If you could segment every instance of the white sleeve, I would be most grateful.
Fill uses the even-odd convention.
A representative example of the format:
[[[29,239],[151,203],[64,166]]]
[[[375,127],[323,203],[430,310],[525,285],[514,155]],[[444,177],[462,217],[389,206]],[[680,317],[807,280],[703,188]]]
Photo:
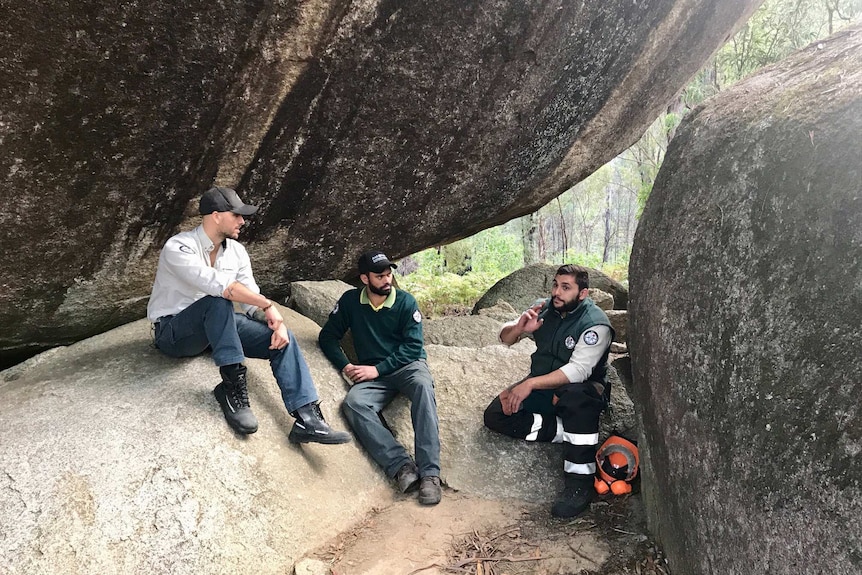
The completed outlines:
[[[219,271],[204,262],[205,255],[197,253],[199,249],[195,242],[174,237],[169,240],[163,249],[163,261],[168,272],[179,280],[199,291],[211,296],[222,297],[225,289],[234,279],[233,274]]]
[[[254,293],[260,294],[260,289],[255,280],[253,274],[250,259],[246,250],[240,243],[234,242],[232,247],[236,250],[236,254],[239,266],[234,279]],[[240,303],[239,306],[250,318],[259,307],[253,305]]]
[[[602,325],[595,325],[584,331],[575,346],[568,363],[560,368],[567,377],[570,383],[578,383],[586,381],[611,343],[611,333],[609,327]]]

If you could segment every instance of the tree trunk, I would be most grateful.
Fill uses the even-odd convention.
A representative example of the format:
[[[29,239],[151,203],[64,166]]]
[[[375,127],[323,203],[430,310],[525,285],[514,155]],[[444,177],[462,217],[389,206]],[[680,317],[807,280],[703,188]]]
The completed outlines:
[[[609,248],[612,236],[611,229],[611,186],[608,186],[605,196],[605,203],[606,201],[604,216],[604,238],[603,245],[602,264],[606,263],[608,260],[609,252]]]
[[[539,221],[539,214],[536,212],[521,217],[521,231],[523,247],[524,264],[525,266],[540,262],[539,235],[539,231],[538,227]]]

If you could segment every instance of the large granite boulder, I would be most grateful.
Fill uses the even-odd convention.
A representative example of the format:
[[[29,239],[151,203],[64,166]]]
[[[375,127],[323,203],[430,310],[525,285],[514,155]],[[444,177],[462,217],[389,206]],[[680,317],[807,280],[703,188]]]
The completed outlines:
[[[607,310],[606,313],[613,329],[614,329],[614,342],[625,343],[627,342],[628,325],[628,317],[629,315],[627,310]]]
[[[470,315],[472,316],[445,316],[437,318],[423,319],[423,333],[426,344],[435,344],[447,346],[480,347],[500,344],[499,333],[504,323],[487,316]]]
[[[508,303],[521,312],[531,306],[537,299],[549,297],[556,271],[560,266],[540,263],[524,267],[512,273],[500,280],[481,297],[474,306],[472,313],[476,314],[481,310],[494,306],[500,301]],[[628,291],[625,286],[598,270],[581,266],[573,266],[579,270],[586,270],[590,276],[590,287],[595,288],[613,296],[614,309],[627,309]]]
[[[44,347],[69,343],[143,316],[159,248],[191,209],[196,197],[218,177],[223,184],[238,181],[281,101],[307,64],[301,57],[314,51],[331,25],[326,5],[292,7],[276,2],[220,4],[198,0],[183,3],[182,10],[173,2],[30,2],[14,0],[4,3],[0,25],[0,179],[3,188],[0,215],[0,269],[4,269],[0,298],[0,321],[6,328],[0,338],[0,368]]]
[[[480,309],[475,315],[482,317],[488,317],[496,320],[502,323],[506,323],[518,319],[523,310],[517,310],[510,304],[499,299],[493,306]]]
[[[268,296],[282,299],[291,280],[348,277],[359,252],[375,243],[397,257],[450,241],[538,208],[630,145],[759,1],[665,0],[591,2],[399,2],[372,0],[351,3],[266,0],[251,3],[185,2],[118,3],[8,0],[0,20],[0,175],[3,191],[0,218],[0,311],[2,364],[45,347],[72,342],[142,316],[160,246],[194,211],[197,196],[213,183],[238,186],[245,199],[263,206],[247,234],[259,282]]]
[[[328,280],[326,281],[299,281],[290,283],[290,295],[287,305],[304,316],[310,319],[322,327],[326,323],[331,312],[341,296],[347,291],[354,288],[353,286],[339,280]]]
[[[862,27],[857,26],[806,48],[753,76],[693,111],[674,137],[637,230],[631,261],[630,346],[634,372],[634,397],[643,425],[644,496],[652,529],[662,542],[675,574],[784,574],[859,573],[862,569],[862,361],[862,68]]]
[[[597,288],[591,288],[588,290],[589,296],[596,304],[600,308],[604,310],[614,310],[614,298],[609,294]]]

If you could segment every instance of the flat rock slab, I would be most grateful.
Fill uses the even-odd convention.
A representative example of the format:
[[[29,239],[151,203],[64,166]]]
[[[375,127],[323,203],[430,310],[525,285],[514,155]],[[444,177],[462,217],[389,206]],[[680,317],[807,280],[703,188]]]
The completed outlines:
[[[6,557],[3,575],[130,572],[178,574],[283,573],[302,555],[354,524],[357,517],[392,501],[393,491],[389,481],[356,442],[338,446],[292,446],[285,439],[294,420],[286,413],[266,360],[248,360],[251,404],[261,424],[258,433],[242,437],[230,431],[211,392],[219,373],[207,355],[181,360],[169,359],[151,347],[149,324],[142,320],[63,348],[57,348],[0,373],[0,424],[5,432],[0,451],[0,556]],[[430,368],[436,379],[442,447],[442,477],[449,487],[473,496],[540,502],[544,511],[561,487],[562,453],[560,445],[530,445],[489,432],[482,425],[482,410],[501,389],[526,373],[534,345],[528,339],[511,348],[499,345],[480,348],[428,346]],[[316,345],[319,326],[291,310],[282,311],[306,358],[323,401],[323,411],[334,426],[345,427],[338,410],[347,386]],[[413,448],[408,403],[399,398],[384,413],[401,441]]]

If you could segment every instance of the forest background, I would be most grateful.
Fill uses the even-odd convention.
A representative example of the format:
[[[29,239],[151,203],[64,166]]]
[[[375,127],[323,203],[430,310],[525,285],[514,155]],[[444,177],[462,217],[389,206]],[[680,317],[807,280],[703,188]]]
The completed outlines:
[[[629,257],[638,219],[648,198],[668,145],[682,119],[699,104],[763,67],[774,62],[849,25],[862,15],[862,0],[766,0],[747,23],[724,45],[667,107],[634,145],[537,211],[451,244],[428,249],[404,258],[399,263],[397,283],[416,297],[425,316],[468,314],[476,301],[497,281],[523,266],[542,262],[557,265],[572,263],[591,267],[627,284]]]

